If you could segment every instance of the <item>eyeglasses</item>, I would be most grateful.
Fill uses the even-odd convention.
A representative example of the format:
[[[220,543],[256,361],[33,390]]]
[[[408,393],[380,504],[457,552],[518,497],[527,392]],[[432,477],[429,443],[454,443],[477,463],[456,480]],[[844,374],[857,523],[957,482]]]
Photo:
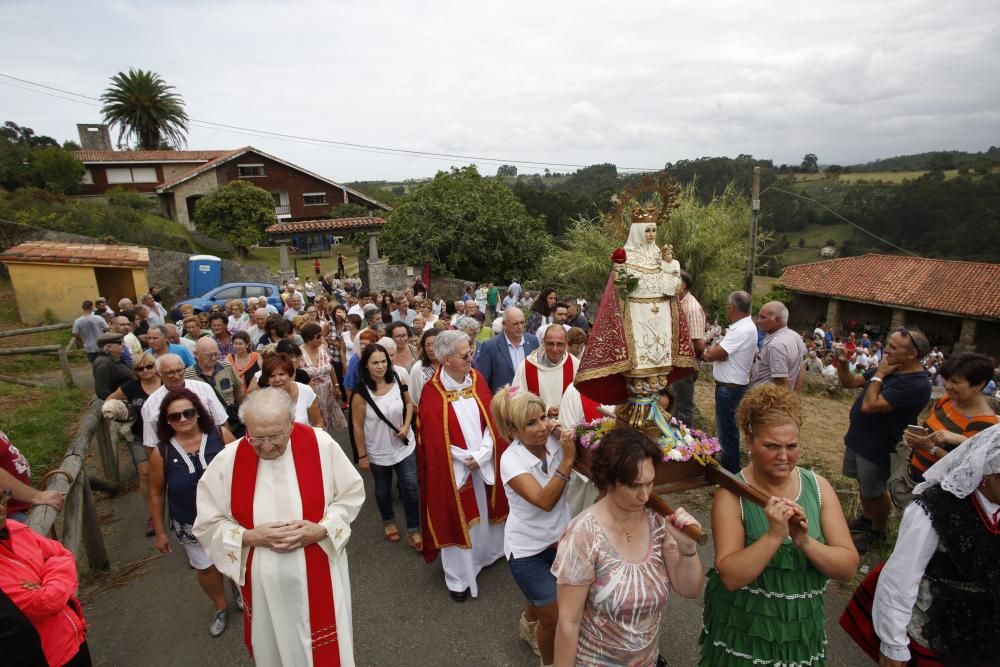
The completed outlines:
[[[471,360],[473,356],[473,352],[469,351],[463,355],[450,355],[453,357],[462,359],[463,361],[467,361]]]
[[[167,413],[166,418],[169,423],[175,423],[184,420],[189,420],[195,418],[198,414],[196,409],[191,408],[178,412]]]
[[[137,366],[136,369],[138,371],[147,371],[155,369],[155,364],[146,364],[148,365]]]
[[[288,433],[279,433],[279,434],[260,436],[246,436],[247,441],[253,446],[264,446],[270,444],[280,444],[285,442],[288,437]]]
[[[219,355],[218,353],[202,353],[198,355],[200,358],[211,359],[216,359],[220,356]]]
[[[184,367],[179,369],[169,370],[161,370],[159,374],[166,376],[174,376],[183,375],[185,371]]]

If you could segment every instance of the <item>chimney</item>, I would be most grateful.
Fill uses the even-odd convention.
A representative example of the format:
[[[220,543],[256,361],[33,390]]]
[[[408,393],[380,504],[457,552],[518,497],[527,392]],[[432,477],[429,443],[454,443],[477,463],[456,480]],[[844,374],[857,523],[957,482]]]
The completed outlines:
[[[105,151],[109,151],[113,150],[110,139],[109,129],[107,125],[101,124],[77,124],[81,148],[84,150]]]

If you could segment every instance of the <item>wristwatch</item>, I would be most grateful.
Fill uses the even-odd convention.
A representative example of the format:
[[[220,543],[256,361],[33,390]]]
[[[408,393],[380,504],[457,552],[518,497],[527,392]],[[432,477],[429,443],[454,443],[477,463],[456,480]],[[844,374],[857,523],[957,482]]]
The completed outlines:
[[[932,456],[936,456],[936,455],[938,448],[935,444],[928,451],[928,453]]]

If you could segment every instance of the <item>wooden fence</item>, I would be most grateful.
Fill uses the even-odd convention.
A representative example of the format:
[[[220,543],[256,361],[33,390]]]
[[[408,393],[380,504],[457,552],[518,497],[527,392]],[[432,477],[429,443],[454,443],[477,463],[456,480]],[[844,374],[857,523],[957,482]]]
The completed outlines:
[[[32,508],[28,516],[28,525],[40,534],[57,537],[76,557],[79,570],[109,570],[109,562],[91,488],[115,493],[121,488],[117,452],[112,443],[108,423],[101,414],[102,400],[96,398],[91,403],[63,458],[57,467],[46,474],[43,480],[44,490],[67,494],[62,511],[62,530],[56,531],[58,512],[48,505],[39,505]],[[89,477],[86,467],[86,459],[91,443],[97,440],[104,479]]]
[[[58,358],[66,385],[71,387],[75,385],[68,357],[74,346],[75,339],[71,339],[65,347],[58,345],[30,346],[22,347],[0,348],[0,356],[10,356],[24,354],[55,354]],[[0,332],[0,338],[4,338],[67,329],[72,327],[72,323],[59,323],[55,324]],[[5,375],[0,375],[0,381],[35,387],[49,387],[50,385],[22,378]]]

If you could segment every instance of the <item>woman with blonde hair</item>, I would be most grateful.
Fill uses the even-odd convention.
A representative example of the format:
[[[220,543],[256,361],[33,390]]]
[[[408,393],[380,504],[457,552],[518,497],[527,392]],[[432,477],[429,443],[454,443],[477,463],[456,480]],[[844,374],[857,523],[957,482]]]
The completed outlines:
[[[763,509],[720,487],[713,500],[712,531],[715,542],[715,568],[709,572],[705,595],[700,665],[714,667],[731,665],[784,664],[822,665],[826,663],[823,594],[830,578],[846,581],[854,577],[859,561],[839,500],[830,483],[821,476],[796,465],[800,455],[799,432],[803,420],[798,396],[782,386],[763,384],[748,391],[737,408],[736,421],[746,441],[750,462],[738,476],[770,497]]]
[[[510,444],[500,458],[500,476],[510,506],[504,533],[504,550],[513,576],[528,602],[519,622],[519,632],[541,658],[543,665],[553,665],[555,632],[558,619],[556,579],[551,570],[556,554],[556,546],[570,520],[569,511],[564,494],[575,459],[574,430],[567,429],[554,438],[555,420],[548,420],[546,406],[540,397],[516,386],[507,386],[497,392],[490,405],[498,431]]]

